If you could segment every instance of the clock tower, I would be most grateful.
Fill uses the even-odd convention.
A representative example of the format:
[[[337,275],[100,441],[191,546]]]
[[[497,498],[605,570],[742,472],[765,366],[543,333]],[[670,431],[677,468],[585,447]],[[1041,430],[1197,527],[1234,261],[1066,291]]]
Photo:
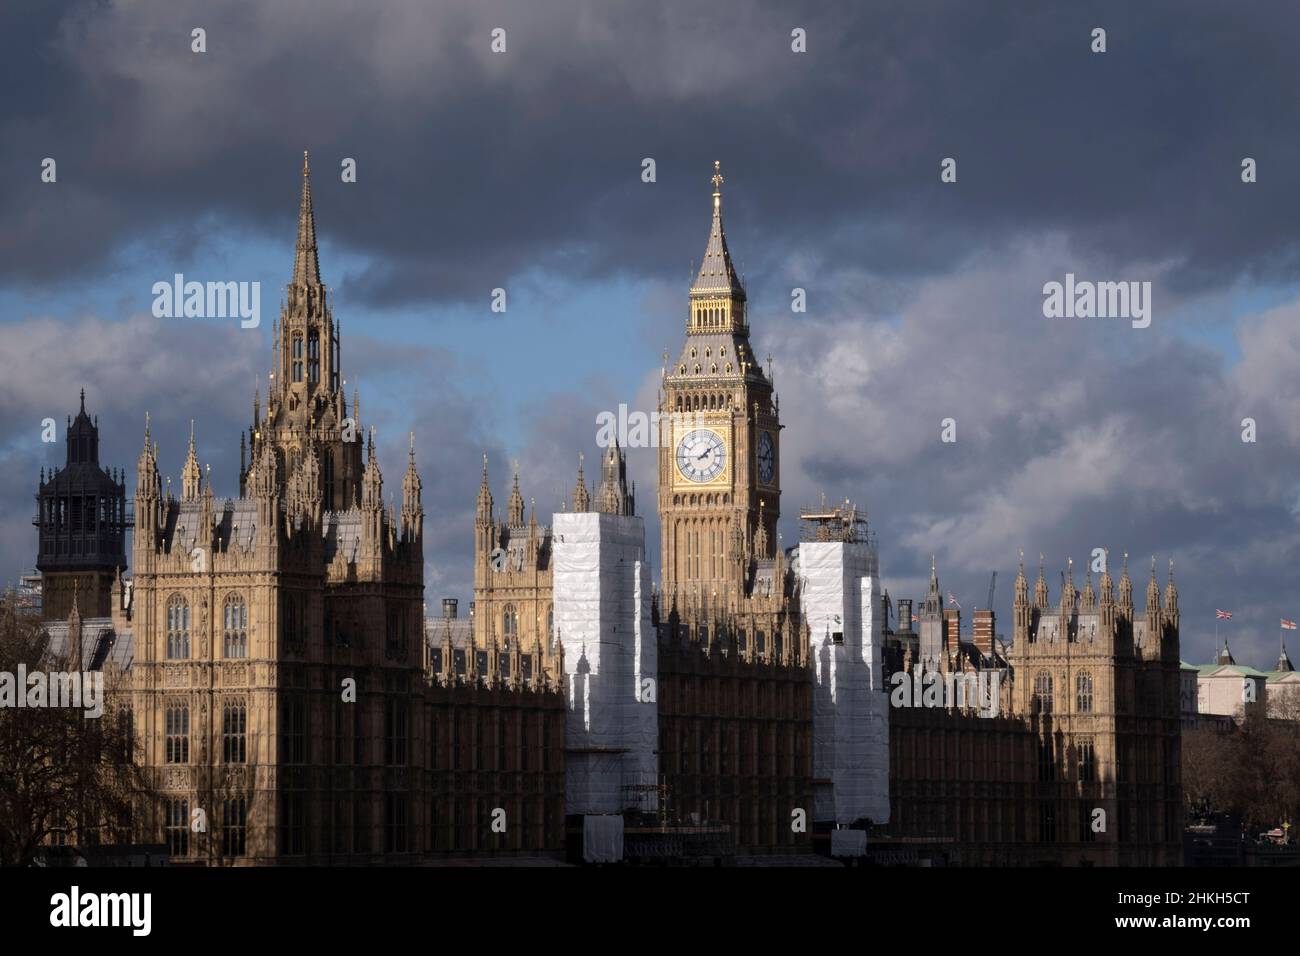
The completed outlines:
[[[731,260],[722,220],[720,163],[714,162],[712,224],[702,264],[690,290],[685,343],[677,363],[664,369],[660,408],[658,498],[661,529],[663,588],[666,599],[747,594],[752,586],[756,567],[774,556],[779,509],[779,413],[771,379],[755,359],[750,346],[746,293]]]

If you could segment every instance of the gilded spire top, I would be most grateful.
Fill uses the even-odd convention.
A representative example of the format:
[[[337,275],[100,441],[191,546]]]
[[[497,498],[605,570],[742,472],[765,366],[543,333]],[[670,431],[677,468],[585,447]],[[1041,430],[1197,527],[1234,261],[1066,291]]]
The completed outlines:
[[[743,300],[745,294],[731,259],[721,219],[721,186],[724,180],[720,172],[720,161],[715,161],[713,178],[713,215],[709,238],[697,277],[690,290],[693,295],[728,295]]]

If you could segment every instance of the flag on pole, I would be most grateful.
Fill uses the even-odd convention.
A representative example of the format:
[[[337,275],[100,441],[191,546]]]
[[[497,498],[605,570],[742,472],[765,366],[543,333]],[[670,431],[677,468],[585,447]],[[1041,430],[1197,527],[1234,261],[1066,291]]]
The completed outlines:
[[[1296,630],[1297,626],[1296,622],[1285,619],[1281,619],[1281,629]]]
[[[960,611],[961,606],[953,594],[950,592],[948,595],[948,599],[949,603],[956,606]]]
[[[1216,609],[1216,619],[1221,620],[1229,620],[1233,617],[1232,612]]]

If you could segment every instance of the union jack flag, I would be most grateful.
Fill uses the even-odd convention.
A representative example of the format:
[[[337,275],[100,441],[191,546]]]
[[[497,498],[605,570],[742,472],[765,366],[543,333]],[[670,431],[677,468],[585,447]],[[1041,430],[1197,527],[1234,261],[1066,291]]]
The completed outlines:
[[[1296,622],[1285,619],[1281,619],[1281,626],[1283,629],[1296,630],[1297,626]]]
[[[948,595],[948,602],[953,605],[955,605],[958,609],[962,609],[960,604],[951,592]]]
[[[1216,619],[1223,620],[1228,620],[1232,618],[1232,612],[1216,609]]]

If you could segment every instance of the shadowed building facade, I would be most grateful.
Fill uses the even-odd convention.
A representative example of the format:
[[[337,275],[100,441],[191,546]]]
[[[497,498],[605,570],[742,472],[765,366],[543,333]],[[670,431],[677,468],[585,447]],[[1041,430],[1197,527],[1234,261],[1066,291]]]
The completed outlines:
[[[914,657],[905,634],[892,636],[891,670],[912,679],[918,670],[938,678],[996,674],[1001,684],[997,717],[979,716],[973,706],[898,706],[892,707],[890,780],[894,811],[890,836],[924,842],[935,857],[967,865],[1180,865],[1182,848],[1179,610],[1172,569],[1162,598],[1153,567],[1143,612],[1136,611],[1126,560],[1116,596],[1109,569],[1102,573],[1099,593],[1089,577],[1081,593],[1067,571],[1061,601],[1053,607],[1041,566],[1032,597],[1021,565],[1015,584],[1013,640],[1009,649],[998,642],[991,651],[958,640],[959,620],[943,632],[932,630],[943,602],[934,573],[920,623],[942,637],[931,640],[932,654]]]

